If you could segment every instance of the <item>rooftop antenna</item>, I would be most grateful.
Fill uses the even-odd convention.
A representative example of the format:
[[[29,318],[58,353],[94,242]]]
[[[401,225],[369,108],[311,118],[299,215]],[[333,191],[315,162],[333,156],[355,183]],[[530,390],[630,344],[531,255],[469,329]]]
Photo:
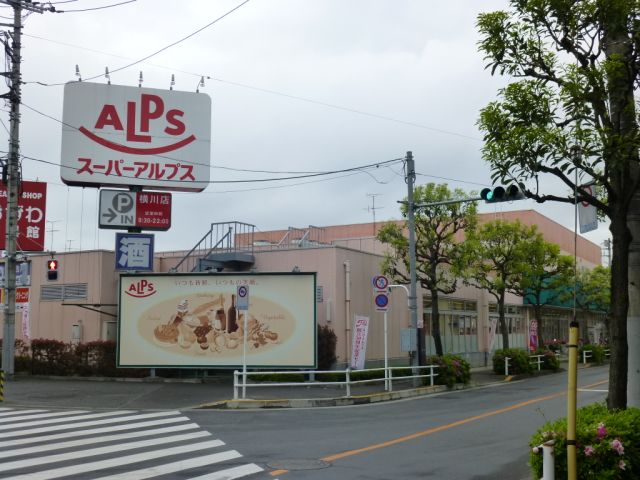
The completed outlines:
[[[140,88],[142,86],[143,80],[143,72],[141,71],[139,72],[138,87]]]
[[[204,77],[205,76],[201,76],[201,78],[198,84],[196,89],[196,93],[199,93],[199,90],[200,88],[205,86]]]
[[[81,82],[82,80],[80,71],[79,66],[77,63],[75,66],[75,76],[76,76],[78,80],[77,81]]]
[[[170,90],[173,90],[173,86],[175,85],[175,75],[173,74],[171,75]]]
[[[380,195],[382,194],[372,193],[370,194],[366,194],[367,197],[371,197],[372,201],[372,205],[367,207],[367,211],[372,212],[373,216],[373,234],[375,237],[376,233],[376,210],[383,208],[384,207],[376,207],[375,204],[375,197]]]
[[[109,85],[111,84],[110,77],[110,75],[108,67],[105,67],[105,77],[107,80]]]

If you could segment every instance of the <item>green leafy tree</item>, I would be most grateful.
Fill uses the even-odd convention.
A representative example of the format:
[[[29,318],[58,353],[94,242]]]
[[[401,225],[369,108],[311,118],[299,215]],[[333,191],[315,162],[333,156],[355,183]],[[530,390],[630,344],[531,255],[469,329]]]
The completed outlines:
[[[486,140],[482,155],[491,165],[493,178],[502,181],[516,179],[526,189],[525,195],[538,201],[588,202],[609,218],[613,242],[611,294],[611,332],[612,350],[608,402],[609,409],[625,408],[627,404],[627,358],[632,365],[640,364],[640,344],[627,349],[627,327],[634,329],[633,338],[640,339],[640,269],[627,267],[640,262],[640,248],[631,248],[632,235],[640,239],[640,207],[638,151],[640,140],[635,96],[640,70],[640,3],[636,0],[510,0],[508,10],[481,14],[477,19],[481,39],[478,45],[492,73],[510,77],[513,81],[499,91],[499,100],[491,103],[481,111],[479,124]],[[633,404],[640,404],[640,370],[634,368],[628,385]],[[602,197],[595,196],[579,185],[593,180],[603,191]],[[557,181],[568,188],[566,194],[559,193]]]
[[[538,346],[542,347],[544,342],[541,331],[542,308],[546,305],[553,304],[568,285],[573,284],[573,268],[574,262],[573,257],[561,254],[559,246],[546,240],[540,235],[536,235],[525,246],[525,261],[522,266],[519,280],[514,285],[514,291],[525,299],[532,305],[534,316],[538,324]]]
[[[575,299],[576,297],[576,306],[581,309],[595,309],[609,312],[610,307],[611,297],[610,283],[611,281],[611,271],[609,267],[597,266],[592,269],[581,268],[577,271]],[[564,290],[560,297],[560,301],[565,302],[573,301],[574,293],[573,288],[569,288]],[[570,285],[573,286],[573,274]]]
[[[431,330],[437,355],[444,355],[440,329],[438,299],[439,293],[450,294],[457,290],[457,278],[450,273],[450,267],[458,262],[460,258],[459,238],[463,230],[471,230],[475,227],[477,211],[475,202],[463,202],[418,209],[415,213],[416,251],[416,269],[417,279],[421,287],[429,291],[431,298]],[[383,262],[382,271],[398,283],[409,283],[409,267],[408,240],[404,227],[394,223],[388,223],[378,232],[378,239],[390,247]],[[468,197],[463,191],[458,189],[450,190],[446,184],[429,183],[414,189],[414,203],[433,203]],[[403,203],[402,213],[406,218],[407,208]]]
[[[509,337],[505,317],[505,300],[507,292],[518,293],[522,291],[521,283],[523,277],[527,271],[527,254],[534,242],[539,242],[542,237],[535,226],[525,226],[518,221],[512,222],[498,220],[484,223],[475,230],[468,232],[464,247],[463,261],[459,266],[458,272],[462,275],[466,284],[485,290],[496,299],[504,350],[509,348]]]

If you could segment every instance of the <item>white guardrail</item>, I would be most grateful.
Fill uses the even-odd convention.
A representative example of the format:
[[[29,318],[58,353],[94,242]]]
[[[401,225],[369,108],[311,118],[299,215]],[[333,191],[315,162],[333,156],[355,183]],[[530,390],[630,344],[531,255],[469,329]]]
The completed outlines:
[[[544,355],[529,355],[530,363],[536,365],[539,372],[542,367]],[[592,357],[593,351],[591,350],[584,350],[582,353],[583,360],[583,364],[588,364],[588,359]],[[505,357],[505,376],[509,376],[509,360],[511,360],[511,357]],[[610,349],[604,349],[605,358],[610,358]],[[556,353],[556,357],[560,360],[560,355]]]
[[[393,391],[393,380],[402,380],[424,378],[429,378],[430,387],[434,385],[434,379],[438,374],[434,372],[438,365],[428,365],[426,366],[411,366],[380,368],[357,370],[330,370],[326,371],[306,370],[280,371],[256,371],[250,372],[234,371],[234,400],[238,400],[241,390],[241,398],[246,399],[246,388],[273,387],[294,387],[327,386],[331,385],[342,386],[346,387],[346,397],[351,397],[351,386],[353,385],[377,382],[384,382],[386,391]],[[273,382],[259,383],[247,382],[247,376],[256,377],[274,375],[299,375],[301,374],[314,376],[320,374],[345,375],[345,381],[321,381],[287,382]],[[384,377],[359,380],[352,380],[351,377],[354,372],[375,372],[381,371],[386,373]],[[418,371],[428,370],[429,374],[420,374],[393,376],[393,370],[407,370]]]

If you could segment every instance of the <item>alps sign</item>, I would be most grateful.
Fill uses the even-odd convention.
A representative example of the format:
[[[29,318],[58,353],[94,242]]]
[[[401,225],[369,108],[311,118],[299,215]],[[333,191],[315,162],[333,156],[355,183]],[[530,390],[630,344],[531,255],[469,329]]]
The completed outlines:
[[[67,185],[90,186],[138,186],[148,188],[183,191],[202,191],[208,186],[210,174],[211,100],[207,94],[81,82],[65,84],[64,95],[61,164],[61,178]]]

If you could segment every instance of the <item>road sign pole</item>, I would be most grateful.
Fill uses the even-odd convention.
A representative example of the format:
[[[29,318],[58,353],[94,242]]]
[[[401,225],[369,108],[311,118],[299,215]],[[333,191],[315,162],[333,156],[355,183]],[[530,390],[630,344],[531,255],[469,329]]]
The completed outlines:
[[[385,379],[385,391],[389,391],[389,373],[388,366],[389,368],[388,361],[388,331],[387,327],[388,323],[388,313],[386,309],[384,312],[384,357]]]
[[[242,398],[245,399],[246,397],[247,366],[246,356],[247,346],[247,321],[249,309],[246,309],[243,321],[243,373],[242,394]]]

